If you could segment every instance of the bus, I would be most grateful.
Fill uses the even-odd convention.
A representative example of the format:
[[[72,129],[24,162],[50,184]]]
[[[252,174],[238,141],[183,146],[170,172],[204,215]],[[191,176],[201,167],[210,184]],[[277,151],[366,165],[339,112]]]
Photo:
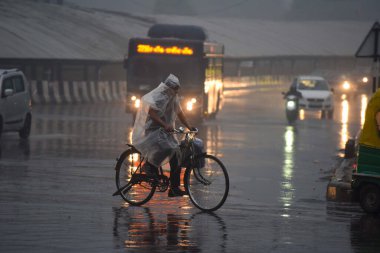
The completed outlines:
[[[127,86],[126,111],[131,113],[135,116],[140,103],[140,98],[153,89],[171,73],[175,75],[179,78],[181,85],[181,89],[179,94],[182,108],[187,117],[202,121],[207,118],[214,118],[222,106],[223,92],[223,72],[224,46],[219,43],[207,41],[206,34],[202,28],[197,26],[163,25],[155,25],[150,28],[147,38],[130,38],[129,43],[128,56],[125,60],[125,64],[127,76]]]

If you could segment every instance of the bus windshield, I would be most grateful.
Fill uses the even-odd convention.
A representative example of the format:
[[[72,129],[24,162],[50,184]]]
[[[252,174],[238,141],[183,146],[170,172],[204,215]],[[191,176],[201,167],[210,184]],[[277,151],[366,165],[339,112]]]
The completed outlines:
[[[142,90],[150,90],[156,87],[161,82],[171,73],[179,77],[182,89],[203,89],[201,66],[201,62],[199,58],[187,57],[172,57],[150,56],[135,56],[130,59],[130,63],[128,69],[128,89],[135,90],[137,89]]]

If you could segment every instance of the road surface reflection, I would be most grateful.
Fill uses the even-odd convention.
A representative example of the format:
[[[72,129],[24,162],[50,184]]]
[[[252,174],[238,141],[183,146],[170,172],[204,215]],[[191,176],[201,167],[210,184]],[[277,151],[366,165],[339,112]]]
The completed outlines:
[[[342,99],[341,105],[342,109],[341,110],[341,126],[340,137],[341,135],[340,147],[344,147],[348,139],[348,132],[347,127],[349,112],[349,104],[347,100],[345,98],[343,101]]]
[[[206,248],[208,252],[225,252],[227,241],[227,228],[225,222],[218,215],[201,212],[193,214],[186,212],[171,211],[164,207],[165,211],[158,212],[147,207],[133,207],[123,206],[119,208],[113,208],[114,218],[113,234],[114,238],[115,248],[119,249],[124,248],[129,251],[140,252],[168,252],[172,251],[191,252],[203,252]]]
[[[294,164],[295,164],[294,160],[295,156],[294,153],[295,133],[296,129],[295,126],[287,126],[284,135],[284,160],[282,168],[282,173],[281,188],[282,192],[280,196],[283,206],[285,213],[281,215],[285,216],[283,217],[288,217],[287,211],[292,204],[294,188],[292,184],[293,170]]]
[[[360,110],[359,115],[354,111],[355,107],[354,103],[357,101],[349,100],[344,96],[339,103],[340,115],[339,122],[341,123],[340,136],[340,145],[339,143],[340,148],[344,148],[346,143],[349,138],[353,138],[357,137],[357,133],[350,133],[348,126],[351,122],[351,124],[359,119],[360,119],[360,129],[363,125],[365,120],[365,111],[367,106],[368,100],[368,96],[365,94],[361,94],[359,98],[360,98],[360,102],[358,104]]]
[[[380,217],[371,215],[363,215],[359,218],[352,218],[351,222],[350,233],[351,244],[354,251],[358,253],[375,252],[380,252]]]
[[[3,140],[0,144],[0,160],[3,158],[8,159],[23,160],[28,160],[30,155],[30,144],[29,140],[18,139],[18,135],[16,138],[2,138],[6,140]]]
[[[364,94],[361,95],[361,101],[360,114],[361,122],[360,120],[361,126],[362,127],[363,127],[365,120],[365,113],[368,102],[368,96]]]

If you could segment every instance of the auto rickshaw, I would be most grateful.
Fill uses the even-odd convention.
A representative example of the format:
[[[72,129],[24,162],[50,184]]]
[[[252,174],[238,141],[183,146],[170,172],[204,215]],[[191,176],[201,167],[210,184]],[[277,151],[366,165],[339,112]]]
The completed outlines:
[[[351,187],[353,200],[359,202],[364,211],[371,213],[376,213],[380,212],[380,89],[378,89],[376,93],[374,93],[367,106],[365,117],[365,122],[359,138],[357,165],[357,170],[352,175],[352,180]]]

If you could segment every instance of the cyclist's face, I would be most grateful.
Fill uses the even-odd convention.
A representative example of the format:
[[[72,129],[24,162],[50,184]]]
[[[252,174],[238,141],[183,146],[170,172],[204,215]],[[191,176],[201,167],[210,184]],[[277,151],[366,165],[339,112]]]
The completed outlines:
[[[178,94],[179,88],[180,87],[176,88],[169,88],[170,94],[174,95],[173,96],[177,94]]]

